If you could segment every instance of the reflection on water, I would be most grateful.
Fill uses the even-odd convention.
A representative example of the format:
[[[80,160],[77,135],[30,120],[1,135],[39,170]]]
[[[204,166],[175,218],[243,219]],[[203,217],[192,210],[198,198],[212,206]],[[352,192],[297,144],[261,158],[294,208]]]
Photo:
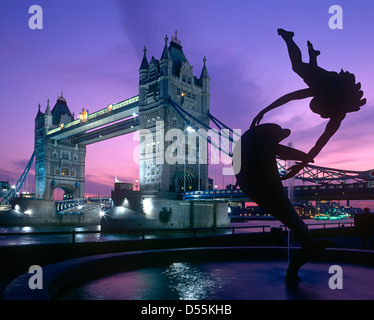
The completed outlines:
[[[77,300],[81,299],[88,300],[192,300],[203,300],[212,299],[218,296],[226,280],[221,277],[221,268],[214,268],[205,270],[190,263],[181,262],[177,262],[165,267],[144,269],[111,275],[88,283],[69,292],[64,294],[62,299]]]
[[[83,300],[203,300],[236,300],[259,299],[263,300],[310,299],[338,300],[353,299],[374,299],[374,269],[370,267],[341,264],[344,276],[343,290],[331,290],[327,284],[331,275],[328,271],[331,264],[325,263],[307,263],[300,271],[301,281],[297,289],[293,290],[288,289],[285,283],[285,277],[287,265],[284,261],[230,261],[228,262],[194,263],[176,262],[164,267],[140,269],[135,271],[120,273],[102,278],[76,288],[64,294],[60,299]]]
[[[213,275],[207,272],[203,272],[189,263],[173,263],[162,273],[166,278],[169,287],[171,291],[175,290],[178,295],[180,300],[201,300],[208,299],[215,291],[221,287],[219,284],[221,281],[220,277],[213,277]]]
[[[21,230],[21,231],[26,233],[29,232],[34,232],[34,228],[33,227],[25,226],[26,227],[22,227]]]

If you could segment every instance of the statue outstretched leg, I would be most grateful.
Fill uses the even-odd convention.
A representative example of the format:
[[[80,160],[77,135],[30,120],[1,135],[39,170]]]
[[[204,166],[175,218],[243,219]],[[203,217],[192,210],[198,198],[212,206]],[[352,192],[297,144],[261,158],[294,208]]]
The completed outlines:
[[[309,56],[309,64],[314,65],[312,66],[317,66],[317,58],[320,54],[320,51],[314,49],[312,43],[309,41],[307,41],[308,50]]]

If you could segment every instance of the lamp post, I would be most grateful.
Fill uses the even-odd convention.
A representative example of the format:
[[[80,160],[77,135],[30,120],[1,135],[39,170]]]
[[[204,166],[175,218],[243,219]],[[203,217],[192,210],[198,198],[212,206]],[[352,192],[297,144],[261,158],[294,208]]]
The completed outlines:
[[[201,188],[200,183],[200,169],[201,171],[200,164],[200,154],[198,157],[198,191],[200,191],[200,186]],[[198,151],[199,153],[199,150]]]
[[[186,157],[184,154],[184,173],[183,178],[184,176],[183,183],[183,192],[185,192],[186,184]]]

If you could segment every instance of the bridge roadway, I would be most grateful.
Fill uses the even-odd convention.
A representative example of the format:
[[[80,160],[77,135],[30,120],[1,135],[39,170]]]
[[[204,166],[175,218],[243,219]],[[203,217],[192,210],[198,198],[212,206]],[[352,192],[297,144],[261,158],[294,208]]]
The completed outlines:
[[[94,208],[103,207],[107,205],[111,205],[112,201],[111,197],[85,197],[87,198],[65,199],[67,200],[56,201],[56,213],[68,213],[81,212],[88,211]]]
[[[139,96],[134,97],[115,104],[111,104],[104,108],[91,114],[88,114],[86,119],[79,118],[71,122],[62,125],[56,128],[49,130],[46,138],[58,140],[64,139],[72,136],[75,143],[91,144],[103,140],[135,131],[139,129],[139,122],[138,118],[139,106]]]

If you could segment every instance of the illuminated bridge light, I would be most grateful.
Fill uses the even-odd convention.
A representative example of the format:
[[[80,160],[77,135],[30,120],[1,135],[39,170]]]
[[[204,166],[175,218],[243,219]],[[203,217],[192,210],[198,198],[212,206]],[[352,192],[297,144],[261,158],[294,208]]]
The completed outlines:
[[[143,199],[143,207],[144,213],[148,215],[152,213],[153,207],[152,200],[148,198],[144,198],[146,199]]]

